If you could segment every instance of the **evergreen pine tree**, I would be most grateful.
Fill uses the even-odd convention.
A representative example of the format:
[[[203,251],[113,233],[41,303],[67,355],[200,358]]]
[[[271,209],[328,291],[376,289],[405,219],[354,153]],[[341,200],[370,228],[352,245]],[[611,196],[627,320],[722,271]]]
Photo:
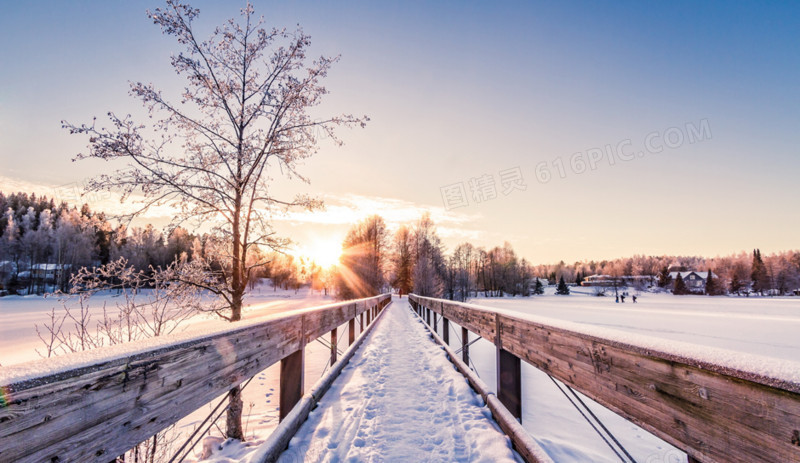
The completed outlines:
[[[680,273],[679,272],[675,280],[673,291],[673,295],[684,295],[689,294],[688,288],[686,286]]]
[[[544,292],[543,284],[539,278],[536,278],[535,284],[534,287],[533,294],[538,295],[542,295]]]
[[[761,256],[760,249],[755,249],[753,252],[753,260],[751,273],[752,287],[753,291],[756,291],[763,295],[764,290],[769,289],[769,280],[766,268]]]
[[[743,286],[742,282],[739,280],[738,276],[735,271],[732,276],[729,289],[731,293],[735,293],[738,295],[740,292]]]
[[[671,282],[671,278],[669,274],[669,270],[667,266],[664,266],[661,270],[658,275],[658,286],[664,288],[668,287]]]
[[[710,268],[707,273],[707,276],[705,288],[705,293],[712,296],[721,294],[720,293],[716,280],[713,279],[713,274]]]
[[[584,279],[584,277],[582,273],[581,272],[577,272],[575,280],[576,285],[580,286]]]
[[[557,288],[556,294],[563,295],[569,295],[570,293],[569,287],[566,284],[562,274],[560,278]]]

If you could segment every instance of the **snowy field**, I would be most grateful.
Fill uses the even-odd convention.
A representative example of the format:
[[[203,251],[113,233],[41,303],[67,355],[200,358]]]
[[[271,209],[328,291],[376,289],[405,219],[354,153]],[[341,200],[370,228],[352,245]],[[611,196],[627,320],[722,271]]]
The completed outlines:
[[[43,352],[43,343],[36,335],[36,325],[42,332],[44,326],[49,320],[51,309],[55,308],[58,315],[63,309],[57,297],[28,296],[9,296],[0,298],[0,365],[7,366],[43,358],[36,351]],[[267,283],[258,286],[246,296],[242,319],[249,320],[290,310],[321,305],[334,302],[333,298],[303,287],[297,292],[290,290],[274,290]],[[98,321],[102,319],[104,305],[111,314],[118,303],[125,303],[119,295],[113,292],[107,292],[91,297],[90,312],[93,320]],[[177,332],[222,326],[226,326],[226,322],[211,314],[200,314],[186,321],[178,328]]]
[[[215,427],[184,461],[199,461],[201,456],[214,453],[204,461],[233,463],[245,459],[255,447],[266,439],[278,423],[278,400],[279,362],[256,375],[242,393],[245,415],[242,422],[249,442],[224,445],[221,431]],[[40,330],[49,319],[51,310],[55,308],[58,314],[62,309],[59,299],[39,296],[10,296],[0,298],[0,365],[7,367],[41,359],[39,352],[43,352],[43,342],[38,339],[35,328],[38,323]],[[290,290],[276,290],[266,284],[262,284],[246,296],[242,320],[251,321],[292,310],[323,305],[335,302],[333,298],[303,287],[297,292]],[[219,397],[182,420],[166,435],[174,452],[205,418],[223,397]],[[307,387],[311,386],[323,373],[327,366],[331,350],[319,343],[309,343],[306,348],[305,374]],[[208,314],[200,314],[186,321],[175,332],[179,335],[230,328],[230,323]],[[114,292],[93,296],[90,308],[92,319],[97,321],[103,317],[103,304],[112,312],[120,298]],[[347,328],[345,324],[340,330],[340,348],[346,348]]]
[[[737,358],[736,352],[763,356],[766,364],[771,362],[781,366],[785,375],[796,377],[800,375],[800,344],[800,298],[677,296],[662,294],[640,293],[636,305],[627,297],[625,303],[615,303],[614,297],[596,297],[591,289],[573,288],[570,296],[556,296],[553,288],[547,288],[546,295],[529,298],[474,298],[471,303],[502,310],[523,318],[550,319],[572,323],[587,330],[629,333],[633,336],[647,336],[653,344],[668,347],[672,344],[695,343],[691,349],[702,355],[715,348],[733,351],[729,357]],[[522,362],[523,406],[522,423],[557,462],[618,462],[619,458],[613,453],[546,375]],[[593,402],[589,401],[593,411],[637,461],[649,463],[686,462],[684,454],[668,444]],[[496,386],[495,371],[495,346],[487,341],[480,340],[470,348],[470,354],[479,375],[493,390]],[[456,340],[461,330],[451,332],[451,344]]]
[[[476,298],[468,301],[475,304],[543,317],[559,319],[597,327],[603,327],[665,339],[744,352],[782,359],[795,360],[800,358],[800,297],[712,297],[706,296],[641,293],[635,305],[628,296],[623,303],[615,303],[614,297],[596,297],[589,288],[573,288],[570,296],[557,296],[551,287],[545,296],[530,298]]]
[[[641,293],[637,304],[615,303],[613,297],[595,297],[590,290],[575,287],[571,296],[555,296],[549,287],[547,295],[528,298],[477,298],[469,302],[511,312],[520,316],[551,319],[593,330],[607,330],[647,337],[662,345],[691,343],[700,352],[716,348],[762,356],[798,369],[788,373],[800,376],[800,368],[794,363],[800,356],[800,298],[764,298],[681,296]],[[614,462],[619,460],[546,376],[523,362],[523,424],[557,462]],[[222,462],[246,461],[254,446],[263,441],[277,424],[277,393],[278,369],[276,365],[257,375],[244,391],[246,433],[250,441],[244,444],[225,445],[221,438],[209,437],[188,456],[187,461],[198,461],[203,454],[214,453],[205,461]],[[32,296],[0,298],[0,363],[5,366],[40,358],[34,350],[43,346],[36,336],[34,325],[46,323],[51,308],[59,305],[57,300]],[[649,463],[686,461],[683,454],[645,431],[594,404],[590,406],[637,461]],[[249,320],[293,309],[331,303],[331,298],[302,289],[297,295],[294,291],[276,291],[267,285],[257,288],[248,298],[244,318]],[[492,388],[495,384],[495,352],[492,343],[480,340],[469,349],[479,376]],[[310,388],[326,368],[329,350],[318,343],[308,344],[306,364],[306,387]],[[343,448],[357,445],[358,431],[329,427],[327,436],[316,435],[327,444]],[[176,442],[191,432],[210,411],[215,401],[180,422],[175,431]],[[342,418],[360,412],[365,418],[369,401],[357,388],[352,395],[340,397],[354,410],[339,409]],[[226,322],[201,314],[185,325],[190,328],[224,326]],[[416,428],[398,426],[396,436],[401,440]],[[297,448],[312,448],[311,440],[295,442]],[[100,299],[113,306],[115,298],[109,294]],[[414,376],[424,381],[442,375],[438,374]],[[407,307],[405,297],[401,303],[395,298],[394,308]],[[451,343],[456,343],[460,332],[453,329]],[[339,339],[347,339],[346,326],[341,329]],[[347,375],[358,376],[352,366],[345,370]],[[96,304],[96,317],[102,314],[102,304]],[[335,386],[337,393],[344,394],[342,383]],[[409,444],[409,455],[420,450]],[[398,379],[389,375],[384,384]],[[421,401],[409,403],[410,407],[422,405]],[[394,414],[398,411],[384,410],[382,414]],[[486,452],[472,454],[477,459]],[[309,435],[299,435],[298,439],[307,439]],[[324,421],[324,413],[315,418]],[[367,367],[374,367],[360,357]],[[387,359],[385,367],[394,365]],[[362,350],[372,348],[366,343]],[[222,435],[217,429],[211,434]]]

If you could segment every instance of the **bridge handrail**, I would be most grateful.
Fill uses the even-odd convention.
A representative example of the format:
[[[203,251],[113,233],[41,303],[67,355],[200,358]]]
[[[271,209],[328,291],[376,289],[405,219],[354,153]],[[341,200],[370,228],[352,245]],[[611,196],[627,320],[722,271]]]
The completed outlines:
[[[520,383],[512,363],[520,359],[549,374],[684,451],[694,460],[704,462],[749,462],[800,461],[800,383],[791,378],[764,375],[759,372],[712,362],[699,355],[695,357],[684,352],[677,355],[647,347],[533,321],[487,307],[413,295],[408,297],[418,312],[430,311],[441,316],[444,323],[453,322],[495,344],[498,350],[498,370],[503,369],[504,384],[498,384],[498,396],[510,410],[516,406],[513,395],[519,393],[518,385],[509,400],[508,384]]]
[[[134,354],[83,365],[79,357],[74,360],[77,367],[60,369],[58,373],[45,373],[15,381],[3,381],[0,390],[0,461],[109,461],[273,364],[289,357],[301,357],[306,344],[348,322],[352,328],[355,318],[366,314],[368,323],[391,299],[390,293],[378,296],[287,312],[264,321],[232,324],[229,330],[178,342],[139,350]],[[297,389],[302,393],[302,372],[299,372]],[[14,378],[13,372],[5,371],[2,377]]]

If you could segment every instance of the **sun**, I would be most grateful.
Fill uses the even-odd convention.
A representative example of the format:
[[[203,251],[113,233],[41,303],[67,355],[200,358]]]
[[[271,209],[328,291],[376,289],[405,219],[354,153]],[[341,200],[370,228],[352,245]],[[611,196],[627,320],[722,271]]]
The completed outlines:
[[[297,254],[306,258],[312,261],[321,267],[326,268],[337,265],[342,252],[340,242],[332,239],[316,239],[300,247]]]

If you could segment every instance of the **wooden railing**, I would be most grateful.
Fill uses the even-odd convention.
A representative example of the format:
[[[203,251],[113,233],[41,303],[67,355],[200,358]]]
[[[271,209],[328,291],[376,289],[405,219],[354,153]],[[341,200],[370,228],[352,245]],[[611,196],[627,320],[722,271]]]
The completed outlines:
[[[231,330],[158,348],[142,349],[138,353],[88,365],[80,358],[73,359],[76,368],[61,368],[59,373],[40,376],[0,385],[0,461],[63,462],[108,462],[273,364],[281,361],[280,396],[281,420],[301,398],[304,390],[303,372],[305,345],[328,332],[332,336],[331,361],[336,362],[336,336],[338,327],[349,323],[349,343],[353,344],[356,320],[359,316],[362,328],[373,321],[381,309],[392,300],[389,294],[380,296],[290,312],[261,323],[248,323],[242,327],[232,326]],[[13,372],[13,365],[5,373]]]
[[[698,358],[690,358],[567,330],[504,314],[489,309],[443,300],[410,295],[411,306],[431,325],[431,313],[435,327],[440,314],[445,342],[449,342],[449,322],[462,326],[462,356],[468,357],[467,329],[496,345],[497,353],[497,397],[519,419],[522,405],[520,369],[520,359],[547,373],[687,453],[690,461],[743,463],[764,462],[799,462],[800,456],[800,383],[714,364]]]

